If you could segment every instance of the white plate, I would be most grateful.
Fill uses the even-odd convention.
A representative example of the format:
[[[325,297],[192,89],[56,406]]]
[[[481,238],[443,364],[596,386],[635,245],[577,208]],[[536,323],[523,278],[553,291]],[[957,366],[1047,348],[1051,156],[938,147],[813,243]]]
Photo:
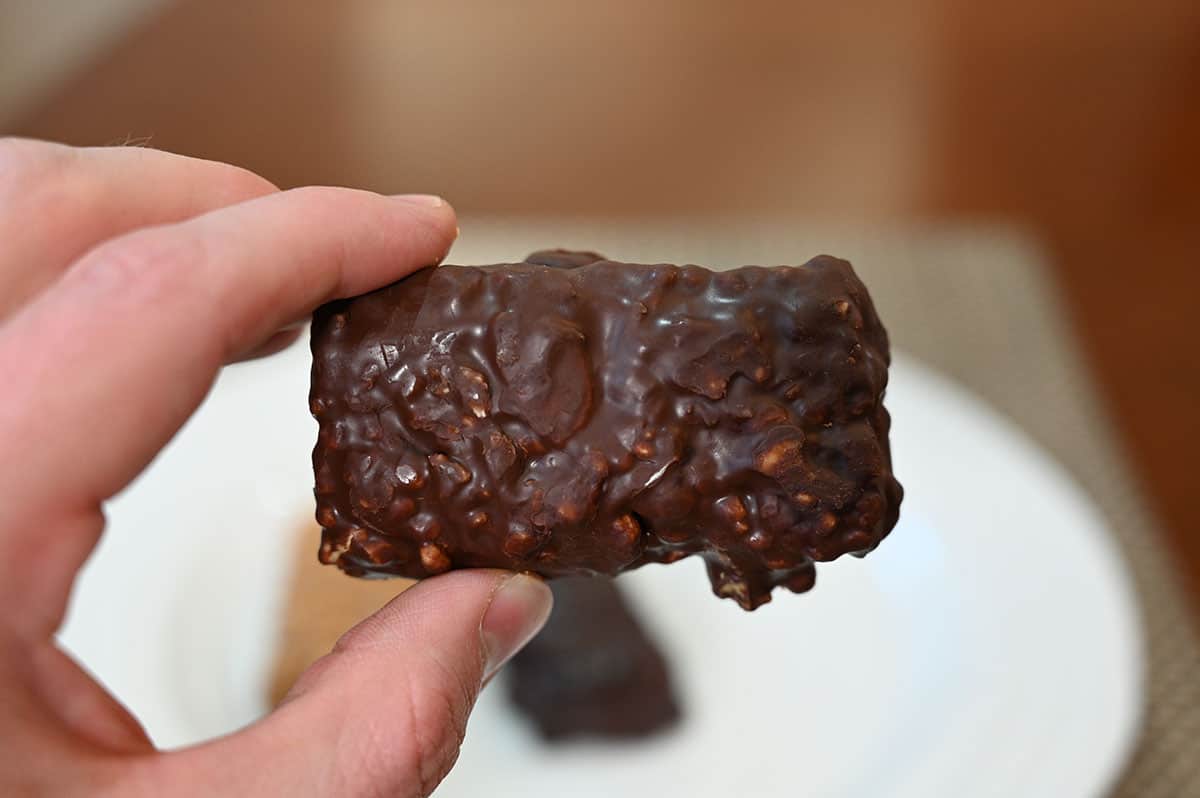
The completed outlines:
[[[502,690],[487,690],[475,712],[460,760],[438,796],[871,796],[1011,796],[1060,798],[1101,794],[1126,758],[1141,717],[1141,636],[1128,580],[1102,519],[1069,477],[1006,421],[946,381],[900,356],[889,391],[896,473],[907,488],[901,523],[879,550],[862,561],[850,558],[821,567],[816,590],[800,597],[784,593],[752,615],[711,596],[699,561],[649,567],[623,578],[674,661],[687,720],[672,734],[639,745],[593,744],[545,748],[507,708]],[[111,528],[78,585],[62,640],[140,716],[159,745],[176,746],[234,729],[262,713],[265,671],[296,519],[311,503],[309,453],[316,431],[306,407],[309,356],[301,345],[277,359],[227,370],[199,414],[137,483],[111,504]]]

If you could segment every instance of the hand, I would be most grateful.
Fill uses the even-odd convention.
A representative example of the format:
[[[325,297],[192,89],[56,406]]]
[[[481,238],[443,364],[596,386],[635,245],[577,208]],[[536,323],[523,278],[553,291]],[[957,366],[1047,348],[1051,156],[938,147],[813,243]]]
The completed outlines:
[[[281,192],[264,179],[232,166],[135,148],[77,149],[25,140],[0,140],[0,487],[0,734],[0,793],[7,795],[268,795],[428,795],[454,763],[472,704],[485,680],[539,629],[550,609],[550,591],[535,578],[492,571],[460,571],[424,581],[354,629],[302,676],[282,706],[265,719],[231,736],[177,752],[158,753],[134,718],[55,644],[76,573],[103,533],[102,504],[140,472],[197,407],[224,363],[276,350],[296,338],[296,328],[319,303],[368,291],[443,258],[456,234],[454,210],[436,197],[389,197],[347,189],[307,188]]]

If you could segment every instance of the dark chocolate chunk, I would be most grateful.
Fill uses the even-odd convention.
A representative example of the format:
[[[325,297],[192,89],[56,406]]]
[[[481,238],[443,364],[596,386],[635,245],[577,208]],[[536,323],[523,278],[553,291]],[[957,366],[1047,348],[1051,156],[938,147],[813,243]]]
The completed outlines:
[[[574,578],[551,581],[556,603],[546,627],[506,666],[510,696],[546,739],[556,740],[579,736],[640,737],[668,728],[680,717],[665,660],[647,636],[610,578]]]
[[[553,251],[536,254],[539,264],[432,267],[367,295],[329,303],[314,314],[311,408],[321,427],[314,456],[318,521],[324,529],[320,558],[354,575],[424,576],[459,567],[499,567],[556,576],[608,573],[699,554],[706,560],[714,591],[750,610],[769,600],[773,586],[803,592],[814,584],[814,562],[871,551],[896,524],[902,492],[891,471],[887,413],[882,404],[889,360],[887,337],[865,289],[846,261],[822,255],[799,267],[747,267],[719,273],[695,266],[638,265],[596,260],[600,256]]]

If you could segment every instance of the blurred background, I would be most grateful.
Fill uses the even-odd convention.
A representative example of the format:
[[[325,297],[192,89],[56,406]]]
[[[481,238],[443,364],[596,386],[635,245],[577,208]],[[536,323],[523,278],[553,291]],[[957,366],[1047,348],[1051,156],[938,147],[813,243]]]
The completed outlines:
[[[325,183],[444,195],[468,218],[558,217],[637,221],[729,221],[892,231],[1005,226],[1035,242],[1051,313],[1092,379],[1085,389],[1102,409],[1093,434],[1109,437],[1149,509],[1154,539],[1123,544],[1161,547],[1195,614],[1200,602],[1200,505],[1194,498],[1200,435],[1200,351],[1194,309],[1200,290],[1200,2],[1179,0],[972,3],[962,0],[851,4],[772,0],[606,0],[600,3],[316,0],[0,0],[0,132],[85,144],[133,143],[238,163],[284,186]],[[1044,301],[1022,293],[1027,281],[989,281],[1001,308]],[[921,294],[931,311],[956,297],[930,289]],[[1019,355],[1036,361],[1037,346]]]
[[[1200,4],[1190,0],[971,3],[961,0],[852,4],[752,0],[734,5],[716,0],[608,0],[602,3],[343,0],[339,2],[280,0],[0,0],[0,131],[82,144],[135,143],[242,164],[285,186],[323,183],[445,194],[463,214],[654,216],[736,215],[888,225],[986,219],[1015,224],[1035,235],[1120,437],[1194,591],[1200,583],[1200,502],[1194,501],[1195,456],[1200,444],[1200,350],[1193,309],[1200,287]]]

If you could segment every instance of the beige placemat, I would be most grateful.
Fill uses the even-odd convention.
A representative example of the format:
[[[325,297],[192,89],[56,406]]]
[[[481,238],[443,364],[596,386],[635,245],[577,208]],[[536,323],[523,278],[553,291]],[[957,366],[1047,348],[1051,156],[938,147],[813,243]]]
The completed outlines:
[[[1200,646],[1155,524],[1121,454],[1113,431],[1082,361],[1038,247],[1027,237],[1009,228],[987,226],[904,228],[863,233],[852,228],[778,221],[754,224],[724,221],[610,223],[534,220],[466,220],[450,262],[479,263],[522,258],[528,251],[553,245],[593,249],[617,259],[725,264],[793,262],[824,251],[851,259],[869,286],[897,348],[904,349],[961,381],[1016,421],[1072,471],[1107,516],[1130,565],[1142,605],[1148,653],[1147,713],[1142,739],[1114,796],[1145,798],[1200,796]]]

